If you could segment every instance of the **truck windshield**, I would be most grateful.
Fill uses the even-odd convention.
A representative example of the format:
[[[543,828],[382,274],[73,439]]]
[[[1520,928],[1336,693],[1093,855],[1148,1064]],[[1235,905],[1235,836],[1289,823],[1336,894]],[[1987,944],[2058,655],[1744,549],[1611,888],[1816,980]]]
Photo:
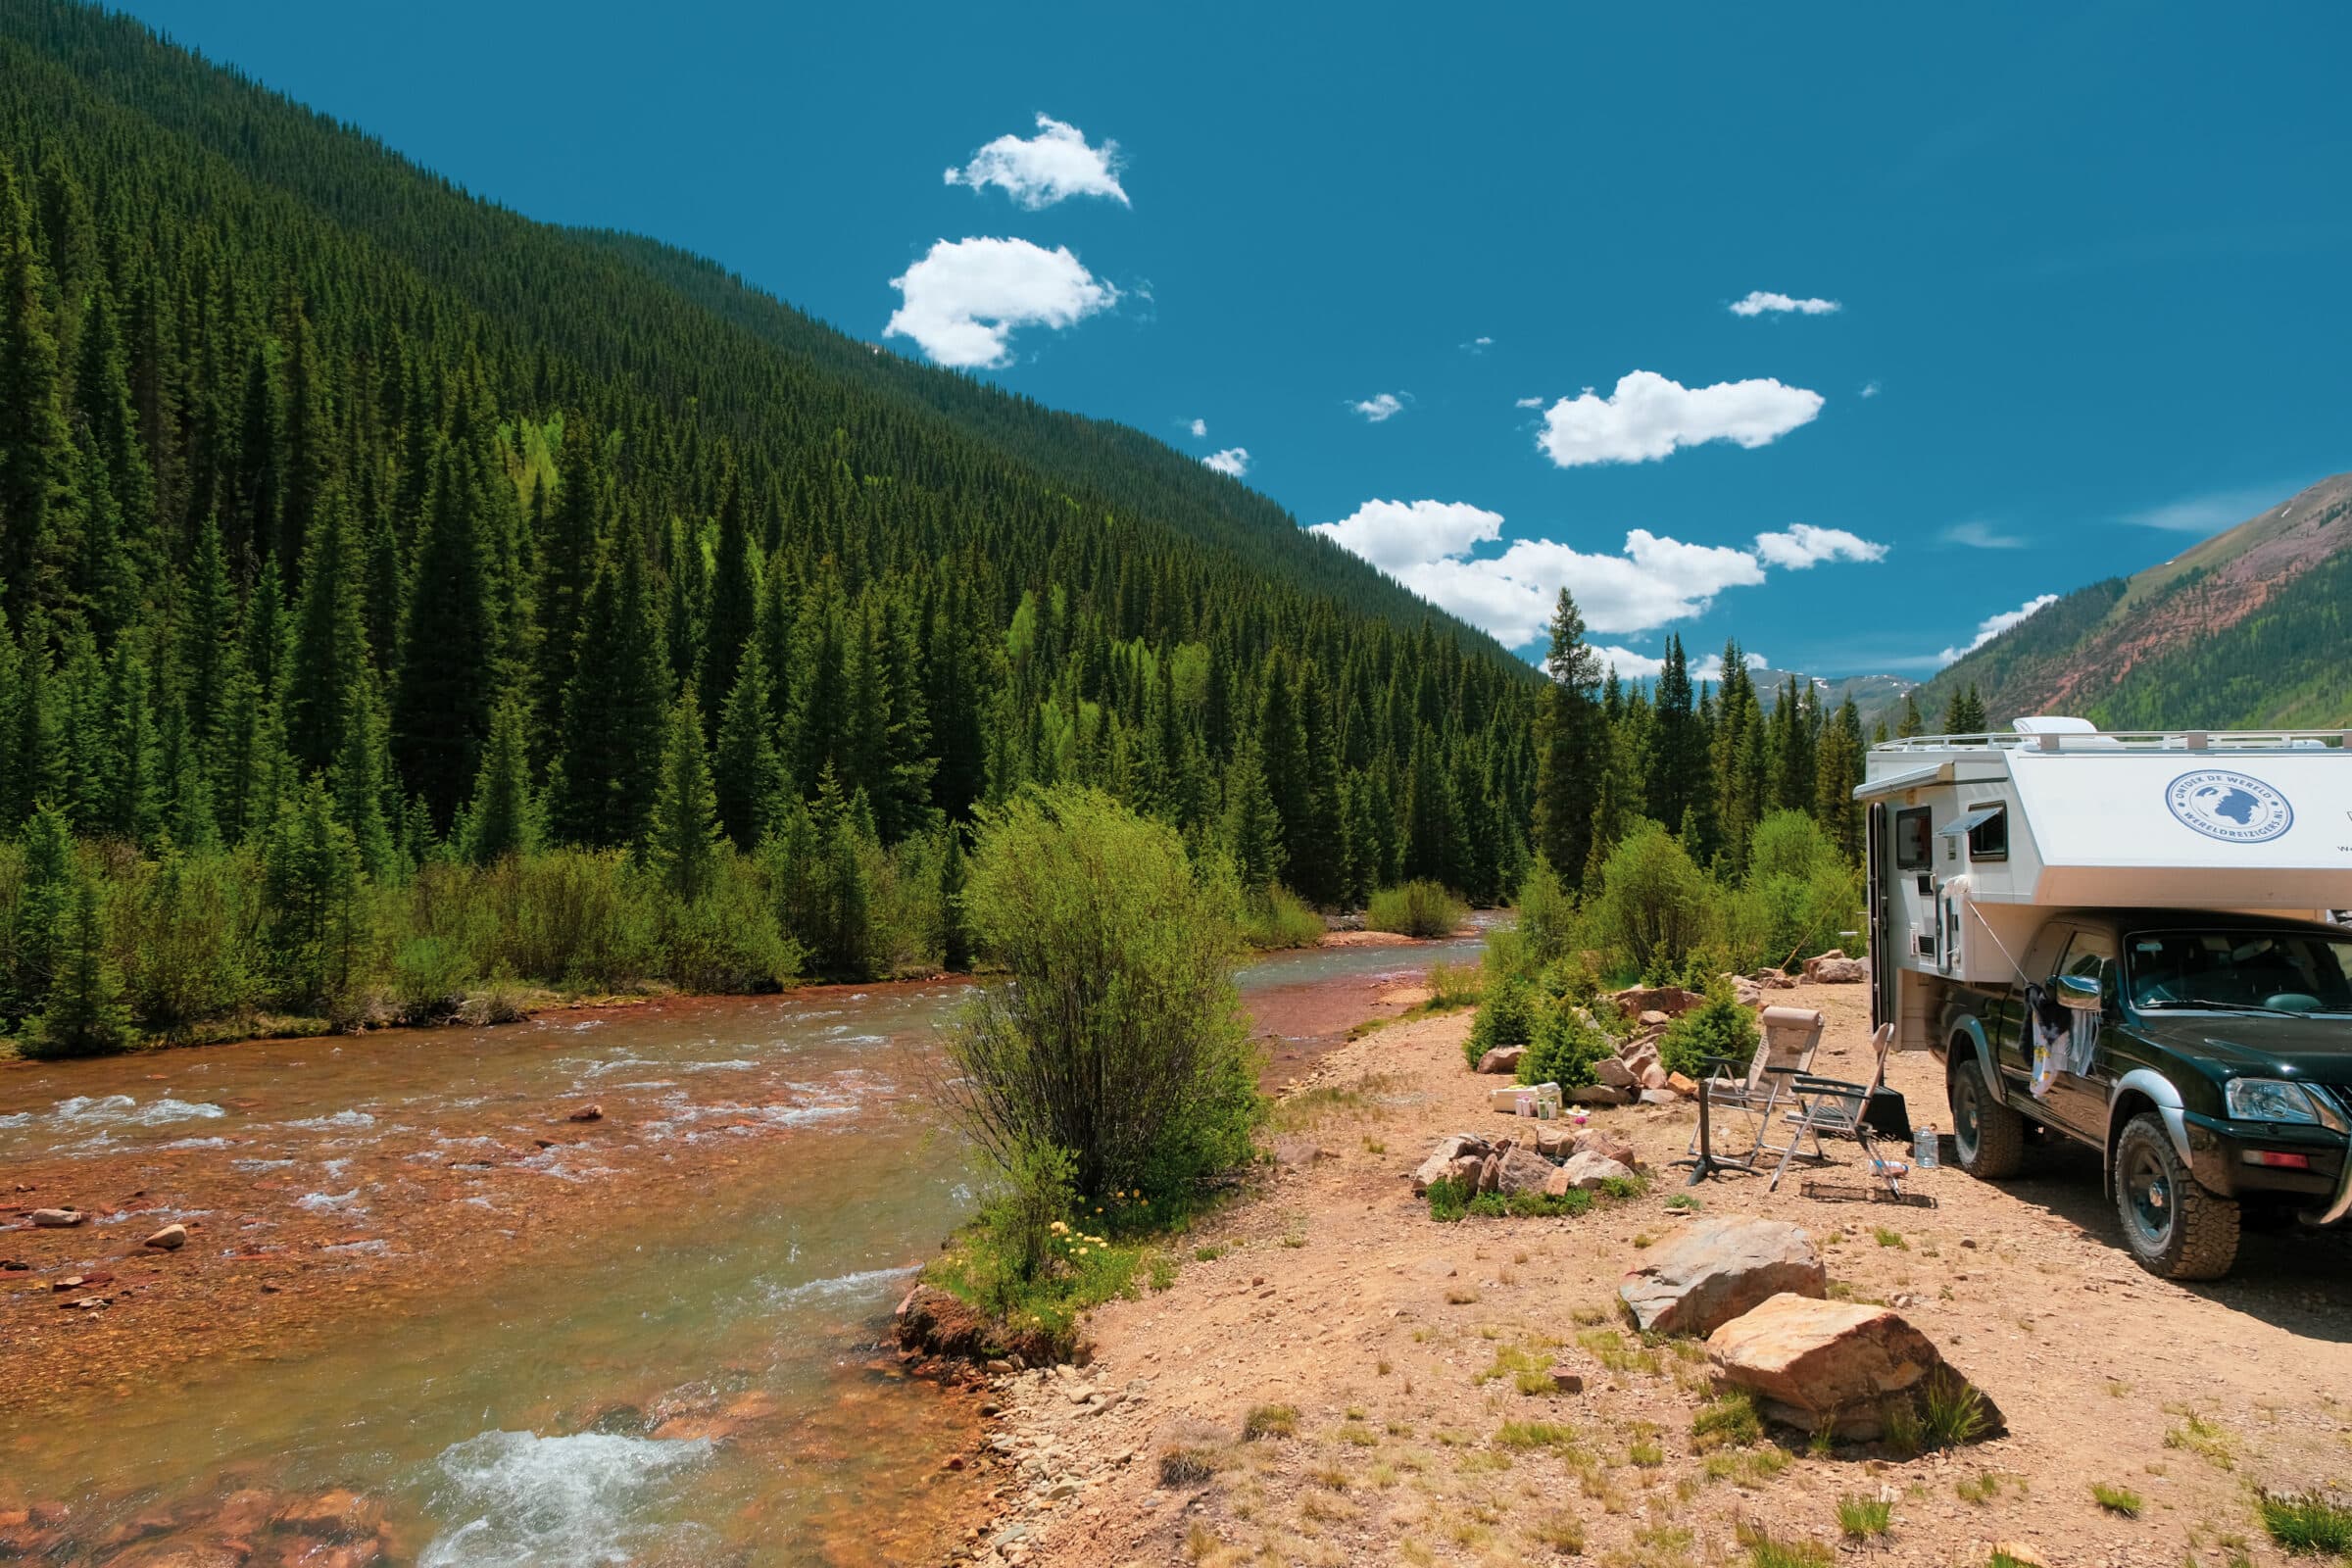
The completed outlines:
[[[2296,1013],[2352,1013],[2352,940],[2302,932],[2167,930],[2132,934],[2125,943],[2130,995],[2135,1006],[2154,1009],[2258,1010]]]

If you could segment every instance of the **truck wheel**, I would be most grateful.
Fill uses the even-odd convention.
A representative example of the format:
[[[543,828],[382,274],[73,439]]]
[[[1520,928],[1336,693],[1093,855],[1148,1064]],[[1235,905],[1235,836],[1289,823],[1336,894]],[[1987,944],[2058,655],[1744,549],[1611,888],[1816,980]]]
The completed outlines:
[[[2128,1122],[2115,1148],[2113,1180],[2119,1216],[2128,1246],[2141,1266],[2159,1277],[2187,1280],[2219,1278],[2230,1271],[2239,1243],[2240,1214],[2238,1201],[2208,1193],[2180,1159],[2158,1115],[2144,1112]]]
[[[2015,1175],[2023,1164],[2026,1118],[2004,1103],[1984,1078],[1982,1063],[1972,1054],[1955,1061],[1948,1089],[1954,1127],[1954,1143],[1961,1167],[1978,1179],[1995,1180]]]

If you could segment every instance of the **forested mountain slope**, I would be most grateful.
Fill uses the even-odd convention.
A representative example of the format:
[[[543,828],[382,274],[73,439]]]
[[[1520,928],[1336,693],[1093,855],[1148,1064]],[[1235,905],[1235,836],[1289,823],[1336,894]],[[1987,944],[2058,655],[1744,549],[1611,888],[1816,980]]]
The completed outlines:
[[[2019,713],[2073,712],[2112,728],[2295,726],[2333,727],[2352,723],[2352,684],[2344,677],[2352,643],[2352,473],[2329,478],[2152,568],[2077,590],[1944,670],[1916,695],[1933,728],[1954,696],[1974,686],[1997,727]]]
[[[13,430],[1,599],[46,684],[87,685],[135,663],[174,756],[212,754],[218,662],[233,653],[283,687],[298,766],[330,770],[356,712],[380,705],[389,728],[384,808],[445,831],[467,799],[501,700],[524,704],[534,760],[556,764],[555,829],[578,842],[629,842],[651,793],[608,774],[659,750],[659,724],[575,682],[593,594],[642,597],[660,657],[613,679],[690,684],[713,735],[756,645],[778,747],[810,799],[828,765],[845,797],[864,792],[885,841],[1030,777],[1136,770],[1149,734],[1193,825],[1218,814],[1217,776],[1254,729],[1270,682],[1290,687],[1331,767],[1317,809],[1337,822],[1348,787],[1403,790],[1415,748],[1481,819],[1523,820],[1528,783],[1497,714],[1524,710],[1534,682],[1524,665],[1294,522],[1270,503],[1155,441],[876,353],[650,241],[554,230],[466,196],[356,134],[88,8],[16,0],[0,8],[0,152],[8,161],[13,346]],[[9,768],[13,815],[62,792],[77,826],[147,834],[161,806],[107,819],[75,762],[45,743]],[[288,661],[249,645],[256,606],[302,628]],[[1422,857],[1456,854],[1458,804]],[[247,816],[238,781],[220,780],[234,830]],[[1276,794],[1311,787],[1284,756]],[[1478,858],[1508,858],[1489,826]],[[635,805],[590,810],[599,792]]]

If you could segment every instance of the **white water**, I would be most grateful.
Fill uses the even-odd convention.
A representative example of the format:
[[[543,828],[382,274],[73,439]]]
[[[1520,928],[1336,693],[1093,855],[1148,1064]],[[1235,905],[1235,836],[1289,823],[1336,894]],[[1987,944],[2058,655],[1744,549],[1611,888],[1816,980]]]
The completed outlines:
[[[461,1520],[431,1540],[418,1558],[419,1568],[554,1568],[558,1565],[630,1563],[676,1545],[695,1526],[650,1524],[645,1517],[711,1449],[708,1440],[664,1440],[589,1432],[549,1438],[526,1432],[490,1431],[449,1446],[435,1461],[442,1480],[432,1493],[431,1511],[442,1519]]]

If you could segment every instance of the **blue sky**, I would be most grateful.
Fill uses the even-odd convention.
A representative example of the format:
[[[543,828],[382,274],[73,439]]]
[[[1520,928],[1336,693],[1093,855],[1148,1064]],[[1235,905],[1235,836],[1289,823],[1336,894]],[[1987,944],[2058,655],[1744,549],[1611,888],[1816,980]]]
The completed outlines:
[[[1246,481],[1514,644],[1564,579],[1607,644],[1653,658],[1668,630],[1705,651],[1732,635],[1781,668],[1917,675],[2038,596],[2149,564],[2352,462],[2352,121],[2340,107],[2352,16],[2336,6],[1638,8],[929,7],[316,5],[140,0],[132,13],[533,218],[633,228],[707,254],[857,336],[957,364],[1048,403],[1131,422],[1199,457],[1247,452]]]

